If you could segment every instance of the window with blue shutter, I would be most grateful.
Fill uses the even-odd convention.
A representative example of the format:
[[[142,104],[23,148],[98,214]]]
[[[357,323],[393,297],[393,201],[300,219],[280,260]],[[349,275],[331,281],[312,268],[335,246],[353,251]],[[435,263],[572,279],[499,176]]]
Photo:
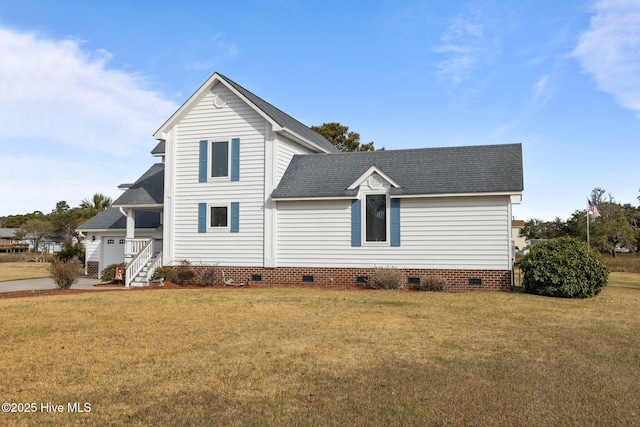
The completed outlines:
[[[201,233],[205,233],[207,228],[207,207],[206,203],[199,203],[198,206],[198,232]]]
[[[230,205],[231,214],[230,215],[231,219],[230,224],[231,224],[230,231],[235,233],[239,232],[239,202],[231,202]]]
[[[390,200],[390,246],[400,246],[400,199],[394,199],[396,198]]]
[[[361,200],[357,199],[352,201],[351,212],[351,246],[361,246],[361,236],[362,232],[361,221]]]
[[[211,176],[215,178],[218,177],[225,177],[229,176],[229,143],[226,141],[219,142],[212,142],[211,165]]]
[[[239,181],[240,177],[240,173],[239,169],[240,165],[240,138],[235,138],[231,140],[231,181]]]
[[[201,140],[199,148],[199,182],[207,182],[207,171],[208,149],[208,140]]]

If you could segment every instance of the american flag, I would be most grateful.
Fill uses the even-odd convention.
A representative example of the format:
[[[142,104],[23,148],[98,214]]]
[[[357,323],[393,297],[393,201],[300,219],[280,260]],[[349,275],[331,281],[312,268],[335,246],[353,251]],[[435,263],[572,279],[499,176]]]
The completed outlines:
[[[588,211],[595,217],[600,217],[601,215],[598,210],[596,206],[590,201],[592,200],[588,200]]]

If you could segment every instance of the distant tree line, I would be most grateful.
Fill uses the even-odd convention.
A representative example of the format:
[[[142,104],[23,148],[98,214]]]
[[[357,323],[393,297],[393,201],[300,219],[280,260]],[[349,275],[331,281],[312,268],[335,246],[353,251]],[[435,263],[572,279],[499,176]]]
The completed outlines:
[[[539,219],[531,219],[525,222],[525,226],[520,230],[520,236],[529,239],[550,239],[560,237],[573,237],[584,240],[587,234],[587,215],[589,215],[589,230],[591,246],[603,252],[608,252],[615,256],[617,248],[640,252],[640,207],[635,207],[630,204],[621,204],[615,201],[613,196],[600,187],[596,187],[592,191],[589,198],[590,202],[595,206],[599,215],[588,214],[587,208],[575,211],[567,221],[563,220],[557,217],[552,221],[543,221]]]
[[[76,230],[78,226],[110,206],[112,202],[111,198],[98,193],[95,193],[92,198],[84,199],[78,207],[71,208],[66,201],[60,201],[49,214],[45,214],[40,211],[35,211],[29,214],[0,217],[0,227],[16,229],[15,237],[19,240],[29,240],[34,248],[39,248],[46,238],[60,238],[63,248],[70,249],[82,241],[81,237]]]

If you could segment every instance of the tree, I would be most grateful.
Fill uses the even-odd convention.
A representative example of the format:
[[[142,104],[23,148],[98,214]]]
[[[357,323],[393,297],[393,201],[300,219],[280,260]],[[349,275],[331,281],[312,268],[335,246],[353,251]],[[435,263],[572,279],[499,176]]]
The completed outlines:
[[[320,126],[311,126],[311,129],[321,135],[335,146],[342,152],[371,151],[375,150],[373,141],[366,144],[361,144],[359,133],[354,132],[350,132],[348,127],[336,122],[329,123],[324,123]]]
[[[520,237],[524,237],[528,240],[535,239],[550,239],[567,235],[566,223],[557,216],[554,221],[543,221],[535,218],[525,222],[524,226],[519,233]]]
[[[77,209],[71,209],[66,201],[61,201],[56,204],[56,208],[48,215],[51,222],[53,235],[61,238],[66,242],[71,243],[76,234],[76,229],[78,225],[78,220]]]
[[[81,202],[79,210],[80,210],[79,217],[80,215],[81,223],[91,218],[111,206],[112,202],[111,198],[100,193],[97,193],[93,195],[92,199],[85,199]]]
[[[615,249],[618,247],[629,247],[636,238],[636,233],[628,219],[624,208],[620,204],[611,202],[600,203],[598,209],[601,215],[593,221],[593,226],[591,229],[591,241],[599,250],[609,252],[615,257]]]
[[[47,219],[41,218],[33,218],[25,222],[21,227],[17,229],[15,235],[18,240],[22,240],[26,239],[31,240],[34,251],[37,251],[44,238],[49,236],[52,234],[51,230],[52,228],[50,223]]]

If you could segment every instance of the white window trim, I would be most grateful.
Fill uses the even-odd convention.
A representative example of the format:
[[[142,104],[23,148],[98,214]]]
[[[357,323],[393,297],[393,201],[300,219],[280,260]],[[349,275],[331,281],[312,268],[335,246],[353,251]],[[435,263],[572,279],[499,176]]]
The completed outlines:
[[[223,202],[219,203],[207,203],[207,232],[230,232],[231,226],[231,213],[230,202]],[[211,225],[212,217],[212,208],[227,208],[227,224],[225,227],[219,226],[215,226],[215,227]]]
[[[360,191],[361,203],[362,207],[361,212],[361,226],[362,246],[373,246],[386,247],[390,246],[390,195],[388,190],[386,187],[384,191],[378,190],[366,189]],[[367,219],[366,215],[367,211],[367,201],[366,199],[368,195],[386,195],[385,218],[385,241],[380,242],[378,241],[367,241]]]
[[[217,138],[213,139],[211,138],[207,140],[208,142],[208,150],[209,148],[207,163],[207,167],[208,181],[231,181],[231,156],[232,138]],[[227,142],[227,176],[212,176],[213,168],[213,147],[215,143],[222,143]]]

